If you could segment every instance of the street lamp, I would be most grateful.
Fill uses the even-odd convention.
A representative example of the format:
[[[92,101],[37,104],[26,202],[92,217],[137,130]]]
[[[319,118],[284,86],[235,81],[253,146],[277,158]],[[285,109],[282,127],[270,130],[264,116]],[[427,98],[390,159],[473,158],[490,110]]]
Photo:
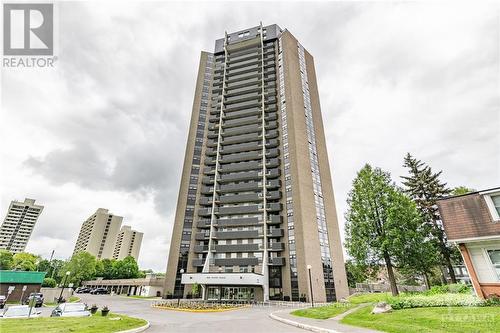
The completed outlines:
[[[71,273],[72,272],[68,271],[65,274],[65,278],[64,278],[62,286],[60,295],[58,299],[58,303],[61,303],[62,301],[62,297],[65,286],[66,283],[68,278]]]
[[[314,307],[314,303],[313,294],[312,284],[311,271],[312,267],[311,265],[307,265],[308,272],[309,278],[310,289],[310,293],[311,299],[312,307]]]

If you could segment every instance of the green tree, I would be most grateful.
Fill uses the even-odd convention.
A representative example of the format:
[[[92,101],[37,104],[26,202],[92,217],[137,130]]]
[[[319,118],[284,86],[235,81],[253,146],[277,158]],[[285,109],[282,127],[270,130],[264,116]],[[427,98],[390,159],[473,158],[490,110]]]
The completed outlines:
[[[128,256],[122,260],[116,260],[113,264],[113,278],[118,279],[137,278],[139,275],[139,269],[136,260],[132,256]]]
[[[70,273],[68,281],[76,286],[80,285],[82,281],[91,280],[95,278],[96,270],[96,260],[94,256],[87,252],[83,251],[77,253],[68,261],[65,264],[58,274],[62,282],[67,271],[71,272]]]
[[[115,259],[103,259],[99,261],[98,262],[96,276],[102,277],[105,279],[113,279],[114,275],[113,266],[116,261]]]
[[[456,284],[456,279],[452,265],[452,259],[454,248],[447,243],[447,239],[438,209],[436,203],[437,200],[450,194],[451,190],[439,178],[443,172],[441,171],[434,173],[431,168],[422,161],[418,160],[408,153],[404,159],[403,166],[407,168],[409,172],[409,176],[401,176],[405,191],[416,204],[424,219],[424,222],[429,230],[429,234],[437,250],[441,256],[441,264],[447,267],[450,275],[451,282]],[[443,275],[443,282],[445,280]]]
[[[357,264],[366,265],[373,265],[383,262],[386,268],[392,293],[395,297],[399,294],[396,283],[394,269],[399,263],[403,264],[410,260],[405,258],[417,250],[410,247],[411,239],[418,235],[421,222],[421,217],[414,203],[392,183],[389,173],[385,172],[378,168],[373,168],[367,163],[358,173],[353,183],[353,187],[348,196],[348,210],[346,214],[346,247],[347,251]]]
[[[347,276],[348,283],[349,287],[355,288],[357,283],[365,283],[369,278],[373,278],[379,270],[380,265],[367,265],[363,263],[359,263],[352,260],[348,260],[345,264]]]
[[[3,270],[11,270],[13,266],[13,255],[10,251],[2,249],[0,251],[0,269]]]
[[[20,252],[22,253],[18,253],[13,256],[13,269],[17,270],[26,271],[35,271],[37,267],[37,263],[40,259],[39,257],[33,254],[25,252]]]
[[[473,192],[477,191],[476,190],[471,188],[468,188],[464,186],[459,186],[454,188],[453,188],[451,192],[451,195],[457,196],[460,195],[464,195]]]
[[[40,260],[37,266],[37,270],[41,272],[49,272],[51,268],[51,264],[49,260],[45,259],[41,259],[43,260]]]
[[[64,260],[57,259],[53,259],[51,263],[50,264],[49,271],[48,269],[46,277],[47,276],[55,279],[57,283],[61,283],[59,273],[63,267],[66,263],[66,261]]]
[[[45,287],[52,288],[56,287],[57,283],[55,279],[48,277],[49,278],[44,278],[42,285],[42,287]]]

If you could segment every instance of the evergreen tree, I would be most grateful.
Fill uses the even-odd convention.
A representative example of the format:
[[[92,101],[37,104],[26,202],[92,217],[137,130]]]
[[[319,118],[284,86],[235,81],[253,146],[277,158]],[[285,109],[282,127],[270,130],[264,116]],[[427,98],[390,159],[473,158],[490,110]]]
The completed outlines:
[[[431,168],[422,161],[418,160],[408,153],[404,159],[403,166],[407,168],[409,172],[409,176],[402,176],[402,182],[405,187],[405,191],[416,204],[424,219],[425,227],[429,228],[430,236],[435,246],[441,257],[441,264],[447,267],[450,275],[451,282],[456,284],[456,279],[452,265],[452,256],[454,249],[448,243],[439,212],[436,201],[450,194],[451,190],[439,178],[443,172],[441,171],[434,173]]]

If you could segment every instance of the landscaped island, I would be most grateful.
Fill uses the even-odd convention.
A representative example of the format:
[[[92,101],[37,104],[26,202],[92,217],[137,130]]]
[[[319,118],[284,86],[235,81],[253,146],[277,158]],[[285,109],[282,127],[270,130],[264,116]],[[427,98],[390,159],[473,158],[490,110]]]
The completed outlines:
[[[0,322],[0,332],[5,333],[36,332],[51,333],[68,333],[72,332],[85,333],[109,333],[122,331],[140,327],[146,325],[146,320],[115,314],[111,314],[102,317],[100,313],[97,313],[90,317],[44,317],[25,319],[2,319]]]
[[[500,332],[500,302],[496,299],[484,301],[472,295],[468,288],[450,285],[445,287],[435,288],[423,293],[404,293],[396,297],[391,296],[387,293],[362,294],[349,297],[347,304],[343,303],[335,303],[325,306],[293,311],[293,315],[317,319],[325,319],[334,317],[356,306],[361,306],[357,310],[346,315],[340,322],[344,324],[369,328],[391,333],[435,332],[450,333],[493,333]],[[386,302],[394,309],[388,313],[374,314],[370,313],[377,302]]]

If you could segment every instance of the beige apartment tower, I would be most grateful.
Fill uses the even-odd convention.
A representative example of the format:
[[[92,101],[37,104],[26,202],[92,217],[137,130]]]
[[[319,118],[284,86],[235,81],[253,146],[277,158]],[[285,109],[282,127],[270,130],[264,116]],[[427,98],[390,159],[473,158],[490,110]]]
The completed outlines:
[[[275,25],[265,26],[261,25],[232,33],[226,33],[224,37],[215,41],[214,53],[202,52],[201,56],[175,219],[167,267],[165,293],[178,297],[186,296],[195,282],[202,286],[202,298],[210,300],[311,300],[310,281],[315,302],[331,301],[349,296],[326,145],[313,58],[291,33]]]
[[[114,247],[113,259],[121,260],[128,256],[132,256],[137,261],[139,256],[140,248],[142,243],[143,233],[138,231],[134,230],[129,226],[124,225],[116,237],[115,248]]]
[[[107,209],[100,208],[83,223],[73,252],[73,255],[81,251],[85,251],[93,255],[98,259],[112,259],[114,254],[117,236],[122,223],[123,217],[117,216],[110,213]]]
[[[40,205],[35,205],[35,200],[26,198],[24,202],[16,201],[12,201],[3,223],[0,228],[0,249],[5,249],[13,253],[23,252],[26,247],[38,218],[44,207]]]

